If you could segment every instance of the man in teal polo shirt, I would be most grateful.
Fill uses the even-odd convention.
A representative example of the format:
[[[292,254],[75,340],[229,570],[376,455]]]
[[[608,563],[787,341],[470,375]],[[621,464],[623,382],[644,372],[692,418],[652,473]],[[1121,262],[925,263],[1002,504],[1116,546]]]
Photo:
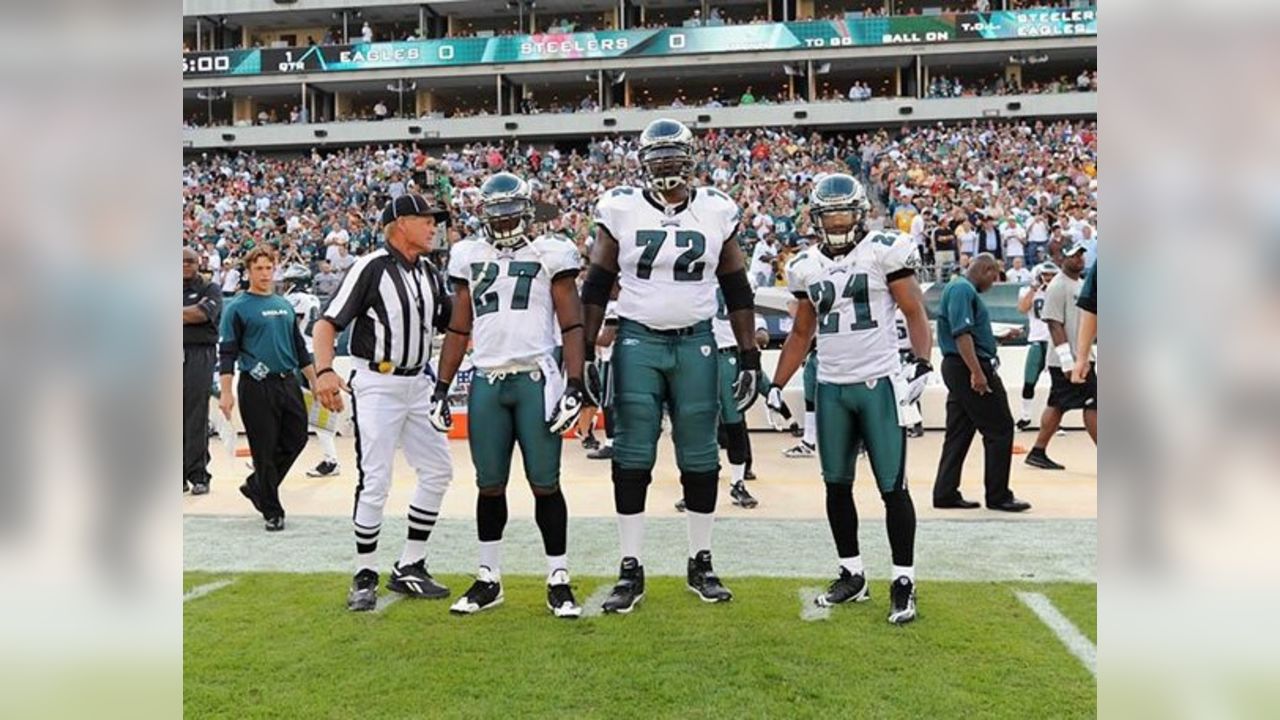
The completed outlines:
[[[276,264],[274,252],[264,245],[248,252],[244,264],[249,277],[250,289],[226,305],[220,323],[220,407],[227,419],[231,420],[237,396],[241,405],[241,416],[252,454],[254,471],[239,490],[265,518],[267,531],[283,531],[285,513],[279,498],[279,485],[307,443],[308,419],[296,373],[301,369],[311,387],[317,386],[313,363],[295,319],[293,307],[282,297],[273,292],[273,275]],[[232,394],[232,380],[238,367],[239,372],[238,393]]]
[[[945,288],[941,298],[937,322],[937,340],[943,355],[941,373],[948,390],[945,437],[933,494],[934,508],[976,508],[980,504],[965,500],[959,492],[962,467],[975,432],[981,432],[985,451],[984,469],[985,499],[988,509],[1019,513],[1030,508],[1030,504],[1016,499],[1008,487],[1014,432],[1014,423],[1005,390],[996,370],[998,366],[996,341],[991,326],[990,315],[980,295],[993,285],[999,274],[999,264],[990,253],[981,253],[974,258],[966,276],[957,276]]]

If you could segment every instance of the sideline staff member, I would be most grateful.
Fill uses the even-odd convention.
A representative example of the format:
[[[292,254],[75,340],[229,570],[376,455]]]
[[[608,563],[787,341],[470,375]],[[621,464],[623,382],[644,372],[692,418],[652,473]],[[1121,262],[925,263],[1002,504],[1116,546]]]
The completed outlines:
[[[937,324],[938,343],[943,353],[942,376],[948,391],[945,437],[933,494],[935,508],[977,508],[979,503],[964,500],[959,491],[963,463],[976,430],[983,435],[986,504],[989,509],[1018,512],[1030,509],[1030,504],[1016,499],[1008,487],[1014,434],[1014,423],[1005,390],[996,370],[996,344],[987,308],[979,295],[993,285],[999,274],[999,265],[990,253],[981,253],[971,261],[967,276],[956,276],[945,288],[941,298]]]
[[[222,309],[222,295],[218,286],[205,280],[198,272],[199,258],[194,250],[187,248],[183,250],[183,345],[184,351],[183,376],[183,489],[190,487],[193,495],[208,494],[210,476],[207,469],[209,459],[208,446],[208,405],[212,377],[216,362],[216,348],[218,341],[218,324]]]
[[[313,342],[319,368],[314,396],[328,409],[340,412],[342,405],[340,390],[349,389],[333,368],[336,334],[353,322],[349,351],[354,361],[350,381],[359,477],[353,519],[356,550],[355,573],[347,604],[350,611],[369,611],[375,608],[378,579],[376,551],[391,482],[394,453],[399,444],[417,475],[417,485],[409,503],[407,537],[399,562],[394,564],[386,589],[417,598],[444,598],[450,591],[433,579],[426,567],[426,545],[437,519],[444,494],[452,478],[452,461],[446,437],[435,430],[429,420],[435,377],[429,373],[431,342],[436,331],[445,331],[452,308],[438,272],[425,257],[433,249],[437,223],[448,217],[447,211],[432,207],[417,194],[402,194],[387,204],[381,218],[386,237],[385,246],[362,257],[353,265],[321,319],[314,325]]]
[[[277,488],[306,444],[308,419],[296,373],[300,368],[313,388],[316,381],[311,359],[294,318],[294,310],[287,300],[273,292],[273,276],[276,264],[274,250],[260,245],[246,255],[244,265],[249,277],[249,290],[228,303],[221,321],[220,378],[221,393],[220,406],[227,419],[231,419],[235,401],[231,388],[232,376],[238,364],[239,372],[238,392],[242,407],[241,414],[251,451],[255,471],[239,489],[265,518],[267,531],[284,530],[284,513]]]

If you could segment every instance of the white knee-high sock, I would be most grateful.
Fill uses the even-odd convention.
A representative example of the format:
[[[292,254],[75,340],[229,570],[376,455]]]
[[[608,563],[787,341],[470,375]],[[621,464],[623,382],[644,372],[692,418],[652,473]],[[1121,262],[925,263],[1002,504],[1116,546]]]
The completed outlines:
[[[712,530],[715,514],[711,513],[699,513],[688,510],[686,512],[688,532],[689,557],[693,558],[702,550],[710,551]]]
[[[323,460],[336,463],[337,459],[337,453],[334,433],[323,430],[317,430],[316,435],[324,456]]]
[[[806,412],[805,416],[803,441],[810,446],[816,445],[817,432],[816,423],[816,412]]]
[[[645,520],[644,513],[630,515],[618,515],[618,522],[621,552],[623,557],[633,557],[640,561],[645,531]]]

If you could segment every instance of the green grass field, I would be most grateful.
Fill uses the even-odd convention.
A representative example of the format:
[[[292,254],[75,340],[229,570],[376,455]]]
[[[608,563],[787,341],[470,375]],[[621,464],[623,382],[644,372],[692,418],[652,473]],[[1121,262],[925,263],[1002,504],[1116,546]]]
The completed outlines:
[[[505,605],[473,617],[451,617],[447,601],[400,601],[379,614],[350,614],[343,607],[348,577],[335,574],[237,574],[236,583],[184,605],[184,709],[187,718],[688,717],[905,717],[1062,718],[1095,716],[1096,684],[1092,676],[1014,594],[1015,589],[1041,592],[1088,637],[1096,640],[1096,585],[926,582],[919,590],[920,619],[906,627],[887,624],[887,582],[873,581],[871,602],[833,609],[828,620],[801,621],[799,589],[825,583],[769,578],[725,578],[737,596],[731,604],[711,606],[699,602],[676,577],[649,578],[645,601],[632,615],[556,620],[545,610],[542,577],[505,577]],[[610,578],[574,578],[580,603]],[[184,579],[184,590],[231,575],[190,573]],[[470,578],[445,576],[456,596],[468,586]]]

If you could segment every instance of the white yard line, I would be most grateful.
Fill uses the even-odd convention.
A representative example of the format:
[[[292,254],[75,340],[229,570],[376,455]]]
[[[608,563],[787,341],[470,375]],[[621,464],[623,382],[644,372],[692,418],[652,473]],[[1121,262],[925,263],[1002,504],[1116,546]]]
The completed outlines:
[[[816,600],[825,590],[820,587],[803,587],[798,590],[801,606],[799,615],[802,620],[809,622],[829,619],[831,612],[830,608],[817,605]]]
[[[186,592],[183,597],[184,603],[197,599],[221,589],[234,583],[235,579],[224,579],[197,586]]]
[[[598,587],[583,603],[583,617],[596,617],[603,614],[602,604],[609,595],[613,587],[612,582]]]
[[[1097,678],[1097,649],[1093,642],[1083,635],[1075,625],[1059,611],[1044,594],[1032,592],[1017,592],[1018,599],[1035,613],[1042,622],[1049,627],[1068,650],[1073,655]]]
[[[378,597],[373,613],[377,614],[381,613],[390,606],[400,601],[404,597],[401,594],[388,592]]]

